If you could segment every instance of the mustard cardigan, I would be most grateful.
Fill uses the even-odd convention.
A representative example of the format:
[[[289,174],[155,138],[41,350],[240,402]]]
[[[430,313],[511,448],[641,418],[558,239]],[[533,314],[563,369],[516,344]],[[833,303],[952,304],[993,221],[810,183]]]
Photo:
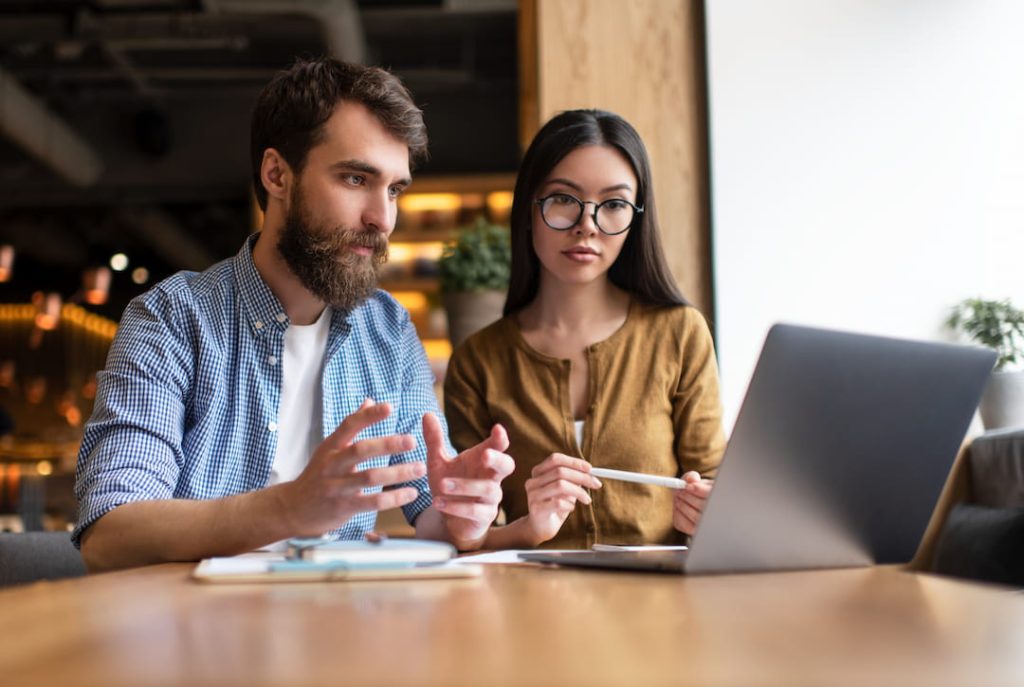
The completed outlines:
[[[594,466],[676,477],[691,469],[713,478],[725,446],[716,361],[710,332],[702,315],[690,306],[649,306],[632,302],[624,325],[607,339],[588,347],[590,403],[586,412],[582,446],[577,445],[569,394],[570,361],[548,357],[531,348],[523,337],[514,316],[505,317],[467,339],[452,355],[444,385],[444,405],[452,442],[460,452],[487,437],[494,422],[504,424],[511,438],[508,452],[516,462],[515,472],[503,482],[503,507],[510,522],[528,513],[525,483],[534,467],[554,451],[587,459]],[[673,492],[666,488],[605,479],[602,488],[592,491],[592,505],[578,504],[557,535],[544,546],[563,548],[589,548],[593,543],[636,544],[680,543],[684,537],[672,527]]]

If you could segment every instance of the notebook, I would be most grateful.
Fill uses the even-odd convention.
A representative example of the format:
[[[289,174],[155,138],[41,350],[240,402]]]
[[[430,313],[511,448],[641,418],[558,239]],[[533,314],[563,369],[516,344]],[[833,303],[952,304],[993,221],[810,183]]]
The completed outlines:
[[[375,564],[382,565],[405,564],[429,564],[442,563],[451,559],[457,554],[455,547],[445,542],[416,539],[384,539],[372,542],[363,540],[326,540],[322,538],[293,538],[288,541],[287,558],[321,563],[340,562],[351,564]]]
[[[565,565],[686,573],[718,573],[863,566],[879,563],[906,563],[914,556],[996,359],[990,349],[887,338],[781,324],[773,326],[767,336],[699,526],[687,551],[589,551],[519,554],[526,560]]]

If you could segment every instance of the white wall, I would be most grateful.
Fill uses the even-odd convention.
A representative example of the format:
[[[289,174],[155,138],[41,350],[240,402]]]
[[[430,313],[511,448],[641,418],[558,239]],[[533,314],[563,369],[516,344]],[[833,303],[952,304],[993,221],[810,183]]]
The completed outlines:
[[[731,428],[767,329],[779,321],[919,339],[950,340],[942,325],[951,305],[968,296],[1011,297],[1020,308],[1024,302],[1024,1],[1000,0],[708,0],[707,21],[711,143],[713,261],[716,309],[714,314],[727,424]]]

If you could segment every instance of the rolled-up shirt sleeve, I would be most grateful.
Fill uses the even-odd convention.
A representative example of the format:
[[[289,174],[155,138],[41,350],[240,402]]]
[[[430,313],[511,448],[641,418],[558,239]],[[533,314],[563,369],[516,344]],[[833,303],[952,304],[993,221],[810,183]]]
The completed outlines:
[[[182,332],[169,325],[179,316],[167,294],[155,293],[135,300],[126,309],[109,353],[105,370],[97,375],[98,388],[93,414],[86,426],[78,458],[75,492],[79,502],[79,515],[71,540],[79,547],[82,533],[98,519],[120,505],[136,501],[172,498],[183,466],[182,440],[187,396],[194,356]]]

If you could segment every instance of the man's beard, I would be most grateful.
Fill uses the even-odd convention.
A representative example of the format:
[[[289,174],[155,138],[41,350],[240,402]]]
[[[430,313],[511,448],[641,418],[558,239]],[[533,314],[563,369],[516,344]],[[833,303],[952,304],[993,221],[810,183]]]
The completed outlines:
[[[288,266],[307,290],[331,307],[349,312],[367,299],[376,290],[380,265],[387,260],[387,238],[381,232],[374,230],[356,231],[339,226],[329,230],[313,226],[305,207],[301,192],[296,189],[277,246],[279,252]],[[372,255],[364,256],[353,252],[354,247],[372,248]]]

